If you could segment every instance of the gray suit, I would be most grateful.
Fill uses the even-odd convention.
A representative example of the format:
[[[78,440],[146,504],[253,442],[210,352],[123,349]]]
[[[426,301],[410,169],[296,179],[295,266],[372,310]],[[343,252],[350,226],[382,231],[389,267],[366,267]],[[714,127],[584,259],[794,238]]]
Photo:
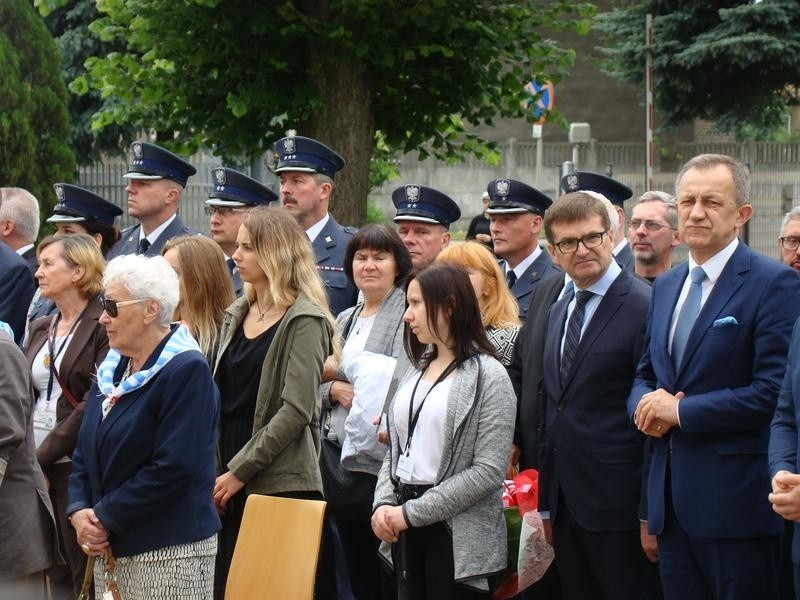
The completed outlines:
[[[5,332],[0,331],[0,540],[0,581],[26,576],[42,571],[51,566],[59,556],[55,521],[44,477],[36,459],[32,422],[34,403],[28,365],[22,352]]]

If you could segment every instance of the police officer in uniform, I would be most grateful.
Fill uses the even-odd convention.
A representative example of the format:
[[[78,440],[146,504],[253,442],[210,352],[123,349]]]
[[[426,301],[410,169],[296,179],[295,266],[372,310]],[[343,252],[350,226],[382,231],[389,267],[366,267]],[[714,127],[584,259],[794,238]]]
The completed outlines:
[[[449,230],[450,225],[461,217],[460,207],[451,198],[436,189],[416,184],[409,184],[397,188],[392,194],[392,200],[396,210],[394,219],[398,233],[411,256],[414,273],[420,271],[434,262],[440,252],[449,244],[451,236]]]
[[[589,191],[601,194],[611,202],[618,214],[618,225],[614,233],[614,238],[618,242],[612,252],[617,263],[625,270],[634,271],[635,263],[633,254],[627,239],[626,230],[626,217],[623,203],[633,195],[633,190],[624,184],[609,177],[598,173],[577,171],[564,176],[561,180],[561,187],[564,193],[569,193],[579,191]]]
[[[334,315],[356,304],[358,293],[354,283],[348,279],[344,271],[344,259],[347,243],[357,229],[339,225],[328,211],[330,200],[335,188],[334,175],[345,166],[345,161],[338,153],[316,140],[300,136],[289,136],[278,141],[274,146],[279,160],[274,171],[280,178],[280,198],[283,206],[293,214],[312,242],[320,275],[325,283],[331,311]]]
[[[108,255],[108,261],[117,256],[129,254],[159,255],[166,241],[180,234],[199,234],[200,232],[184,225],[177,213],[181,195],[187,183],[188,178],[196,173],[196,168],[179,156],[154,144],[138,141],[131,144],[128,171],[124,178],[128,179],[127,192],[128,214],[138,220],[138,224],[123,230],[121,239]]]
[[[223,251],[237,297],[242,296],[243,284],[231,256],[236,248],[236,238],[247,211],[253,207],[267,205],[278,200],[278,195],[260,182],[236,170],[219,165],[212,170],[213,186],[205,205],[205,213],[209,216],[211,237]]]
[[[495,253],[503,259],[500,263],[510,289],[518,302],[520,319],[524,322],[535,290],[539,282],[548,276],[558,272],[548,253],[539,246],[538,238],[542,225],[545,212],[552,202],[550,198],[538,190],[522,182],[510,179],[498,179],[489,183],[487,190],[490,196],[489,206],[487,210]]]

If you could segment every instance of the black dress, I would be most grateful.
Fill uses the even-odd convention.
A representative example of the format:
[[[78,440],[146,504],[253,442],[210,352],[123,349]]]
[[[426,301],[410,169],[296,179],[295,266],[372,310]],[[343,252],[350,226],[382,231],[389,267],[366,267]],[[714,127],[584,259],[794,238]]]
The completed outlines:
[[[245,337],[242,325],[235,332],[225,352],[221,357],[215,378],[221,396],[221,413],[219,430],[218,453],[222,472],[228,472],[227,464],[251,438],[253,433],[254,415],[264,360],[282,319],[280,319],[265,331],[252,339]],[[241,524],[246,497],[244,488],[227,501],[227,513],[221,517],[222,527],[219,533],[214,592],[215,598],[223,598],[227,575]]]

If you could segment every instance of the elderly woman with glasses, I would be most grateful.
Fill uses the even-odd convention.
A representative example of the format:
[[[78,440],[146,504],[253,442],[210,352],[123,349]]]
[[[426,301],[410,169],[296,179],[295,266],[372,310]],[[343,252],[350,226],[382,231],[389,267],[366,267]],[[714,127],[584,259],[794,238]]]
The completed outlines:
[[[105,294],[100,322],[106,326],[111,351],[97,369],[97,378],[89,392],[85,414],[73,460],[67,511],[81,547],[88,555],[115,555],[117,585],[125,600],[186,597],[205,598],[212,595],[216,534],[221,524],[211,498],[215,477],[215,429],[218,417],[219,397],[206,359],[185,325],[169,324],[179,298],[177,274],[163,257],[128,255],[109,261],[104,277]],[[95,567],[96,592],[104,592],[103,565],[98,561]]]

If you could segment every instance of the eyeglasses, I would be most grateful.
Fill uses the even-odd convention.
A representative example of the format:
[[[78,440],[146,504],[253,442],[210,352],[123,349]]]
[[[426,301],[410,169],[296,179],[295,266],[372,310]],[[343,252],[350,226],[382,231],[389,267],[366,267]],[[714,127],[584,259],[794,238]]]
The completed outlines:
[[[578,239],[568,239],[552,244],[563,254],[569,254],[574,253],[578,250],[579,244],[583,244],[586,249],[591,249],[600,246],[603,241],[603,236],[609,232],[607,231],[602,231],[588,234]]]
[[[245,212],[247,209],[231,207],[215,206],[207,205],[203,207],[206,216],[210,216],[214,214],[218,214],[224,217],[229,215],[233,213]]]
[[[104,311],[112,318],[116,318],[119,313],[118,309],[125,306],[144,302],[148,299],[139,299],[123,301],[117,301],[100,296],[99,301]]]
[[[800,245],[800,238],[792,236],[788,236],[784,237],[780,237],[779,240],[781,245],[783,249],[790,250],[796,250]]]
[[[675,229],[667,224],[660,223],[656,221],[649,220],[643,221],[640,219],[631,219],[628,223],[630,229],[636,230],[639,229],[642,224],[644,224],[645,228],[648,232],[656,232],[664,228]]]

